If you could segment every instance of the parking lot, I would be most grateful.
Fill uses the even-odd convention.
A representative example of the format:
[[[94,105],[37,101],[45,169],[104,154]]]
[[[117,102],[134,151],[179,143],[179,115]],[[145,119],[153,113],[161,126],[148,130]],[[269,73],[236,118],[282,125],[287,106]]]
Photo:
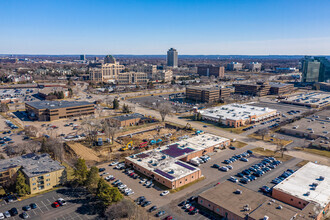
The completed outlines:
[[[34,203],[37,205],[37,208],[26,211],[31,219],[40,219],[71,220],[77,219],[83,220],[90,219],[94,219],[98,216],[95,213],[93,206],[93,201],[89,198],[87,193],[83,190],[79,189],[75,189],[61,188],[61,189],[33,197],[25,200],[8,203],[4,200],[0,202],[0,212],[4,213],[14,207],[18,209],[18,215],[9,218],[15,220],[22,219],[22,207]],[[63,206],[56,208],[51,205],[58,199],[63,198],[67,204]]]
[[[165,211],[164,217],[170,215],[177,219],[209,219],[210,217],[207,213],[201,214],[190,215],[179,207],[178,204],[184,200],[192,196],[196,196],[200,193],[208,189],[213,187],[217,184],[228,180],[231,176],[235,176],[235,174],[257,163],[260,163],[264,157],[259,155],[252,155],[249,157],[247,162],[239,161],[230,164],[233,168],[225,172],[224,172],[212,167],[215,162],[221,166],[227,165],[221,162],[237,154],[241,154],[251,148],[249,145],[243,148],[234,150],[227,149],[216,153],[215,152],[210,154],[211,160],[208,162],[200,165],[199,167],[206,178],[203,180],[175,193],[171,193],[165,196],[159,196],[165,189],[156,186],[149,188],[139,183],[140,179],[133,179],[123,172],[126,170],[120,170],[114,169],[114,166],[109,166],[109,163],[98,166],[107,169],[103,172],[110,173],[103,176],[112,175],[117,179],[118,179],[134,191],[134,194],[128,196],[134,200],[141,196],[145,196],[147,200],[152,202],[145,208],[148,209],[155,205],[159,208],[153,214],[161,210]],[[258,191],[261,186],[266,185],[270,187],[275,184],[270,183],[274,178],[282,174],[284,170],[294,168],[294,165],[302,160],[297,159],[293,159],[283,163],[273,170],[254,181],[243,185],[257,191]]]
[[[19,102],[27,101],[31,101],[38,100],[36,96],[37,92],[38,94],[38,89],[34,88],[32,89],[0,89],[0,99],[3,100],[15,100]]]
[[[161,103],[167,103],[173,106],[173,112],[178,113],[182,113],[186,112],[191,111],[193,107],[197,105],[199,106],[201,104],[192,103],[188,102],[184,99],[184,95],[181,94],[183,93],[172,93],[174,94],[154,95],[136,98],[128,99],[131,103],[137,104],[137,103],[143,106],[150,107],[156,107]],[[180,94],[180,96],[176,98],[175,94]]]

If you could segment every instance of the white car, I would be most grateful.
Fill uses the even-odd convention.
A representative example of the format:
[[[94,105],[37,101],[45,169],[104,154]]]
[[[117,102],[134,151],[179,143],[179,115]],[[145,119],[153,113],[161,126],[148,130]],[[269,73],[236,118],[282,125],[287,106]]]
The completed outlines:
[[[141,179],[139,183],[141,184],[144,184],[146,180],[147,179],[143,179],[142,181]]]
[[[114,176],[112,175],[108,175],[110,176],[105,177],[105,180],[108,180]]]
[[[0,213],[0,219],[4,219],[5,218],[3,213]]]
[[[113,161],[115,162],[110,163],[110,166],[113,166],[118,164],[120,162],[116,161]]]
[[[238,181],[238,179],[232,176],[228,179],[231,181],[237,183]]]
[[[121,189],[127,187],[124,183],[123,185],[122,185],[117,188]]]
[[[169,192],[169,191],[165,191],[163,192],[159,195],[164,196],[170,193]]]
[[[131,192],[126,193],[127,196],[134,194],[134,191],[129,191]]]

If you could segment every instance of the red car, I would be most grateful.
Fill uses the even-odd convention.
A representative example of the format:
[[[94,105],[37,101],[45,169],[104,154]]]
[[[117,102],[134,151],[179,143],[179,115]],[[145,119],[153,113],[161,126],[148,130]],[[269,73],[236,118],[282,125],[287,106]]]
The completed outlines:
[[[56,209],[57,208],[60,206],[58,202],[54,202],[53,205]]]
[[[172,220],[174,218],[171,216],[167,216],[167,217],[163,219],[165,220]]]
[[[132,173],[128,175],[131,177],[136,173],[132,172]]]
[[[187,210],[190,212],[191,212],[196,208],[192,206]]]

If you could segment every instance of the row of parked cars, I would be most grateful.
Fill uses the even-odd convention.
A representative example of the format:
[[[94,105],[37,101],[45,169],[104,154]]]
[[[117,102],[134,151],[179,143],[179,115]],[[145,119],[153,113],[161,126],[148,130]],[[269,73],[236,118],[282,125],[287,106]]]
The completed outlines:
[[[268,157],[264,159],[259,163],[253,165],[249,168],[244,170],[243,171],[236,174],[236,176],[241,178],[240,181],[242,183],[246,184],[251,181],[255,180],[259,177],[261,177],[261,176],[275,168],[282,163],[282,162],[272,157]]]
[[[18,214],[18,209],[14,207],[15,208],[10,209],[10,210],[3,213],[0,213],[0,219],[9,218],[13,216],[19,215]],[[27,205],[23,207],[22,208],[23,211],[21,215],[22,218],[25,219],[29,218],[29,216],[27,212],[28,211],[32,209],[36,209],[37,207],[38,206],[34,203],[29,204],[31,205]]]
[[[6,122],[7,126],[11,128],[12,129],[18,129],[18,127],[9,120],[4,121]]]
[[[195,166],[198,166],[209,161],[211,158],[209,156],[205,155],[204,156],[192,158],[189,162],[190,163]]]
[[[196,208],[196,204],[195,202],[197,199],[197,197],[193,196],[188,199],[178,204],[178,206],[182,207],[182,209],[183,209],[191,215],[194,215],[200,211]]]
[[[295,171],[291,169],[288,169],[284,172],[278,177],[272,180],[271,183],[276,184],[277,184],[281,182],[288,177],[292,175]]]

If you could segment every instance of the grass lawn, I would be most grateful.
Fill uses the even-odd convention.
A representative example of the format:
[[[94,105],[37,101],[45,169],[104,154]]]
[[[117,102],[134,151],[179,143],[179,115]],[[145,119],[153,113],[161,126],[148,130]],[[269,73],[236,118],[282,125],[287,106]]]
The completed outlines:
[[[196,183],[205,179],[205,176],[202,176],[202,177],[194,181],[180,187],[175,189],[171,189],[170,192],[171,193],[175,193],[184,189]]]
[[[253,149],[252,150],[254,153],[269,157],[273,157],[279,160],[283,161],[287,161],[293,158],[292,156],[286,155],[284,153],[283,158],[280,152],[275,153],[275,152],[270,150],[259,147]]]
[[[296,166],[301,167],[308,163],[309,162],[311,161],[305,160],[302,161],[296,164]]]
[[[67,180],[70,181],[74,179],[74,175],[73,177],[74,171],[73,167],[72,167],[68,164],[64,162],[62,162],[62,165],[66,167],[67,175]]]
[[[312,148],[308,148],[294,147],[295,150],[305,151],[306,152],[322,156],[330,158],[330,151],[323,150]]]
[[[247,144],[243,142],[237,141],[233,142],[231,142],[231,145],[237,148],[241,148],[246,146]]]
[[[274,144],[278,143],[279,139],[280,141],[283,145],[284,146],[286,146],[294,141],[290,140],[285,140],[272,137],[268,136],[265,136],[263,141],[268,142],[274,143]],[[247,136],[253,138],[260,140],[262,140],[262,136],[260,135],[255,134],[251,134]]]
[[[0,197],[7,195],[6,194],[5,190],[2,188],[0,188]]]

